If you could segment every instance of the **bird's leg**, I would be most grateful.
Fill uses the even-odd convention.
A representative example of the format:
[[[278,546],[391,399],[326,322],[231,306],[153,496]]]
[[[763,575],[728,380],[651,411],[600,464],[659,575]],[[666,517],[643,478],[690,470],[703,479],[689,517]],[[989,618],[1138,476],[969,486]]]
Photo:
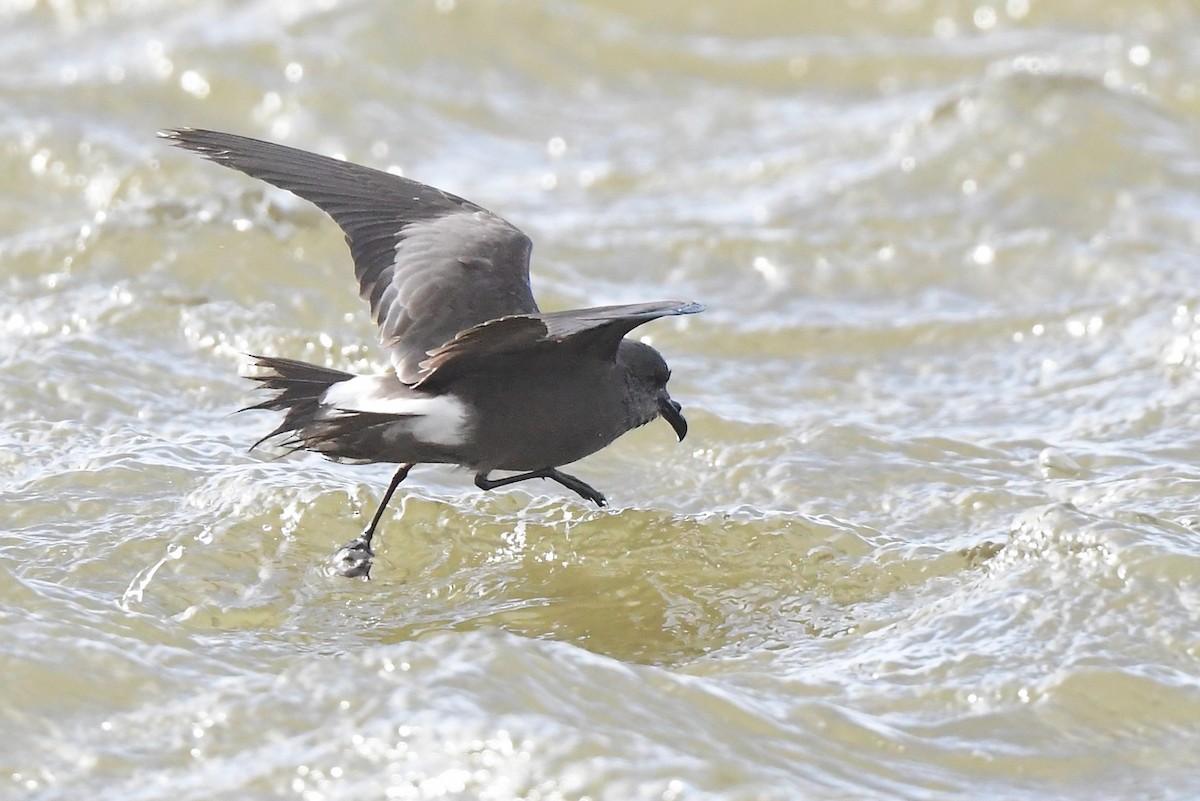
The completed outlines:
[[[607,502],[603,494],[576,477],[562,472],[554,468],[543,469],[497,479],[489,479],[487,475],[482,473],[475,476],[475,483],[480,489],[488,490],[535,478],[550,479],[575,492],[585,499],[593,502],[602,507],[606,506]]]
[[[337,551],[333,557],[334,568],[340,575],[350,578],[362,576],[368,578],[374,553],[370,547],[375,531],[388,504],[397,487],[404,479],[413,466],[412,464],[401,464],[392,479],[370,523],[363,533]]]
[[[585,499],[593,502],[600,507],[608,506],[604,495],[580,479],[572,475],[564,473],[555,469],[549,469],[545,477],[553,480],[565,487],[575,492]]]

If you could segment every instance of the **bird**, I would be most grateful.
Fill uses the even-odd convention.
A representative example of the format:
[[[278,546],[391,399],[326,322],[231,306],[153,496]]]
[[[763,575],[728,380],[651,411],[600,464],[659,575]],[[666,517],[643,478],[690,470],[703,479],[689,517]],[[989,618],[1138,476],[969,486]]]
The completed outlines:
[[[374,556],[373,538],[393,494],[416,464],[450,464],[473,470],[475,486],[485,491],[537,478],[551,480],[602,508],[607,498],[581,479],[558,469],[604,448],[626,432],[662,417],[682,442],[688,429],[681,405],[666,391],[671,372],[661,354],[650,345],[625,336],[638,326],[661,317],[701,312],[702,303],[673,300],[542,312],[529,287],[531,239],[511,223],[468,200],[402,176],[288,146],[225,132],[184,127],[157,132],[168,143],[298,195],[323,210],[344,232],[362,299],[366,300],[391,367],[381,374],[356,374],[283,357],[248,354],[259,374],[249,375],[271,396],[244,409],[284,412],[282,422],[250,448],[274,439],[288,451],[307,450],[341,463],[393,463],[397,468],[373,517],[362,533],[333,554],[333,571],[344,576],[369,578]],[[516,473],[492,478],[493,471]]]

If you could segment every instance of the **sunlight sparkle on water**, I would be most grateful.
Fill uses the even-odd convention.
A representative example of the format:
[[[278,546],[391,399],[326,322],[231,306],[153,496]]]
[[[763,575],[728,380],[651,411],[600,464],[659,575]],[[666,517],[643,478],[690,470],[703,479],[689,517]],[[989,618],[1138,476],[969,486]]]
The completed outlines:
[[[193,70],[188,70],[180,75],[180,87],[189,94],[198,99],[204,99],[210,94],[211,88],[207,80],[197,72]]]

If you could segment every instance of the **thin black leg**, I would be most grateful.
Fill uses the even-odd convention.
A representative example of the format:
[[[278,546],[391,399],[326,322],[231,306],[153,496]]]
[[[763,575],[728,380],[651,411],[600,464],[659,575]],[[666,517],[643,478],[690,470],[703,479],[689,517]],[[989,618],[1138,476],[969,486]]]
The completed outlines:
[[[607,505],[604,495],[577,477],[562,472],[554,468],[548,468],[497,479],[491,479],[485,474],[476,474],[475,483],[480,489],[488,490],[535,478],[550,479],[575,492],[585,499],[593,502],[602,507]]]
[[[546,476],[578,494],[585,499],[594,502],[600,507],[606,506],[607,502],[604,495],[580,479],[572,475],[564,473],[555,469],[551,469]]]
[[[370,546],[377,527],[387,506],[400,483],[404,480],[413,466],[412,464],[401,464],[392,479],[370,523],[360,536],[351,541],[337,551],[333,558],[334,568],[339,574],[350,578],[362,576],[368,578],[374,553]]]
[[[362,536],[368,548],[376,529],[385,510],[398,486],[406,477],[413,466],[412,464],[401,464],[392,479],[369,526],[364,531]]]

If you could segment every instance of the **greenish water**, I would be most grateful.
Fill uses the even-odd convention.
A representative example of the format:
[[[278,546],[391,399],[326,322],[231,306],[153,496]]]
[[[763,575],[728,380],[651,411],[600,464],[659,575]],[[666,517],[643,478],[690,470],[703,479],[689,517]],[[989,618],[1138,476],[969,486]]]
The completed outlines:
[[[0,500],[0,799],[394,798],[575,799],[1191,799],[1200,795],[1200,84],[1200,14],[1176,2],[663,2],[0,2]],[[325,561],[371,514],[391,471],[245,449],[274,425],[269,414],[230,414],[252,400],[243,353],[270,353],[364,371],[384,366],[338,230],[310,205],[165,146],[154,131],[179,124],[235,131],[401,171],[492,208],[534,238],[534,289],[545,309],[678,297],[706,301],[708,312],[639,329],[668,357],[692,430],[682,445],[662,423],[639,430],[571,469],[610,498],[600,511],[543,482],[481,494],[463,471],[415,469],[386,523],[371,583],[331,578]]]

